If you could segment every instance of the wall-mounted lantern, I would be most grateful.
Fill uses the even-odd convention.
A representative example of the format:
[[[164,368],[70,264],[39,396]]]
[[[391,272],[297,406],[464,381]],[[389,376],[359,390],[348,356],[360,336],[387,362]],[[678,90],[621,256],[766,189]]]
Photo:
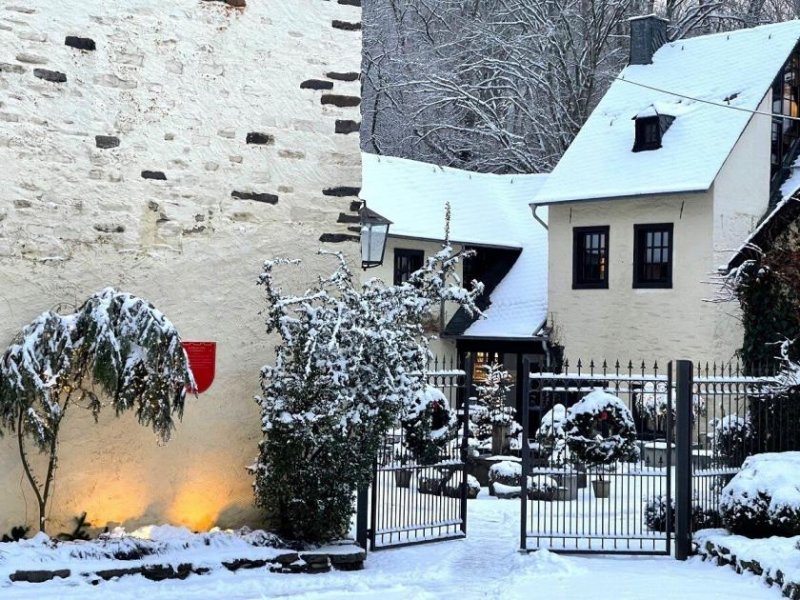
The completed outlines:
[[[365,201],[360,211],[361,225],[360,241],[362,268],[366,269],[379,266],[383,263],[389,228],[392,222],[375,212],[367,208]]]

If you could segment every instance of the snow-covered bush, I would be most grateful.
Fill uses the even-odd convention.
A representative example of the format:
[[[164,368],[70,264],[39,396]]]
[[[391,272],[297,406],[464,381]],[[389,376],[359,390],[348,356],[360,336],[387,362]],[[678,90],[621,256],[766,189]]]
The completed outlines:
[[[667,495],[659,495],[650,498],[645,502],[644,515],[646,526],[651,530],[663,532],[666,531],[667,521]],[[718,512],[713,509],[703,507],[696,499],[692,504],[691,527],[692,531],[719,526],[721,517]],[[673,532],[675,529],[675,505],[674,498],[670,498],[671,515],[673,522]]]
[[[488,474],[490,493],[494,494],[495,484],[499,484],[504,486],[517,487],[521,486],[522,467],[520,463],[515,461],[502,461],[492,465],[489,469]]]
[[[458,498],[462,497],[461,496],[460,484],[456,483],[457,477],[453,476],[445,484],[443,490],[444,495],[449,497]],[[480,491],[480,484],[476,478],[471,475],[467,475],[466,484],[468,499],[475,499],[478,495]]]
[[[528,476],[528,498],[531,500],[544,500],[549,501],[553,499],[559,486],[556,480],[548,476],[540,475]]]
[[[747,457],[741,469],[723,489],[720,495],[720,512],[725,526],[733,533],[755,538],[774,536],[793,536],[800,535],[800,451],[778,453],[766,453]]]
[[[566,443],[566,435],[564,427],[566,421],[567,409],[563,404],[557,403],[542,417],[539,428],[536,430],[535,438],[541,449],[542,456],[557,464],[563,464],[569,457],[569,452]]]
[[[400,418],[404,433],[404,443],[411,456],[418,464],[425,465],[434,464],[443,458],[442,452],[457,433],[457,420],[455,414],[449,409],[447,399],[442,392],[432,387],[426,387],[415,394],[413,399],[405,409]]]
[[[714,454],[724,465],[737,467],[742,464],[746,457],[753,453],[755,440],[754,429],[749,418],[735,415],[727,415],[727,416],[709,421],[708,435]]]
[[[607,392],[594,390],[568,409],[563,427],[565,432],[567,445],[574,458],[581,462],[598,465],[610,464],[619,461],[634,461],[638,459],[638,450],[635,424],[631,412],[621,399]]]
[[[465,254],[454,254],[447,245],[404,283],[390,287],[375,278],[358,287],[342,256],[336,255],[340,264],[334,273],[300,296],[285,294],[275,280],[274,269],[299,262],[280,259],[266,261],[259,281],[266,293],[267,331],[279,334],[275,363],[261,369],[262,393],[258,399],[264,435],[255,469],[255,500],[284,538],[319,543],[345,534],[353,511],[352,497],[356,489],[370,482],[375,455],[388,429],[395,424],[410,402],[426,389],[426,365],[430,357],[422,324],[445,300],[475,311],[474,298],[482,289],[479,284],[466,291],[454,277],[456,266]]]
[[[109,288],[91,295],[73,314],[62,315],[53,311],[45,312],[24,328],[0,358],[0,430],[16,431],[22,465],[38,503],[40,531],[44,531],[46,507],[56,472],[58,439],[63,418],[71,406],[90,409],[96,420],[104,404],[97,392],[105,396],[117,415],[133,409],[140,424],[151,427],[162,440],[168,440],[174,426],[174,416],[181,417],[187,388],[194,389],[194,382],[179,335],[172,323],[146,300]],[[41,453],[48,455],[44,476],[35,475],[25,447],[29,439]]]

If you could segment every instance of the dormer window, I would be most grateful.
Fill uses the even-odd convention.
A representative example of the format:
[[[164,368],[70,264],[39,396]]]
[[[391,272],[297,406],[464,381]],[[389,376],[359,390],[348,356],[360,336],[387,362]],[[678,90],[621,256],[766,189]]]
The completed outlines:
[[[646,116],[640,115],[634,118],[635,122],[635,142],[633,148],[633,152],[661,149],[663,135],[674,120],[675,117],[668,115],[650,114]]]

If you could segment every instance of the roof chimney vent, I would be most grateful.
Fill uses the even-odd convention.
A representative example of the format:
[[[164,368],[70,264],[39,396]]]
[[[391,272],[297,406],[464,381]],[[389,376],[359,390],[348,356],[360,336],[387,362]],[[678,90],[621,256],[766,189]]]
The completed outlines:
[[[667,42],[667,26],[669,21],[653,14],[629,19],[630,25],[630,46],[629,65],[647,65],[652,63],[653,56],[658,49]]]

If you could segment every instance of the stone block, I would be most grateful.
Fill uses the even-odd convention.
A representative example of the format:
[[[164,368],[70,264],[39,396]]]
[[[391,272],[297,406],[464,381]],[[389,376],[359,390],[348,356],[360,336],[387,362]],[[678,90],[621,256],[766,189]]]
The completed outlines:
[[[66,36],[65,41],[65,45],[74,48],[81,50],[88,51],[92,51],[96,50],[96,45],[94,40],[90,38],[85,37],[71,36]]]
[[[95,138],[96,148],[107,149],[118,147],[120,144],[120,140],[117,136],[101,135],[96,135]]]
[[[36,68],[33,72],[34,76],[41,79],[52,82],[57,83],[62,83],[67,81],[67,76],[63,73],[58,71],[54,71],[46,69]]]

